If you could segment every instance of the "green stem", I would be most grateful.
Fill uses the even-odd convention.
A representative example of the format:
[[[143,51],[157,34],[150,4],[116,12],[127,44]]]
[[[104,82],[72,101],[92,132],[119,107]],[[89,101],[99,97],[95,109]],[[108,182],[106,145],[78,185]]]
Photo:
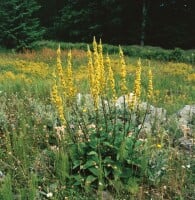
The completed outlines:
[[[73,111],[76,117],[77,121],[79,125],[79,126],[83,132],[85,140],[87,141],[87,136],[88,132],[87,128],[83,115],[84,114],[80,111],[79,110],[78,106],[76,106],[78,111],[79,111],[79,116],[78,114],[76,110],[75,110],[73,106],[72,107]],[[81,121],[78,119],[81,118]]]
[[[125,138],[126,134],[125,128],[126,122],[125,118],[126,116],[126,104],[125,99],[126,99],[124,94],[123,98],[124,96],[124,105],[123,118],[123,129],[124,133],[123,134],[123,138]]]
[[[101,97],[101,100],[103,112],[105,123],[106,129],[106,133],[108,133],[108,126],[107,117],[105,105],[104,99]]]

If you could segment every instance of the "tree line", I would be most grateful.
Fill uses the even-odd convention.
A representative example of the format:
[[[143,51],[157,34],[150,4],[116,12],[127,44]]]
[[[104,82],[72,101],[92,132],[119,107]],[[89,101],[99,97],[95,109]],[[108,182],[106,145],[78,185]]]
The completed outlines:
[[[0,45],[10,48],[31,48],[33,41],[44,39],[71,42],[91,42],[93,36],[102,39],[104,43],[131,45],[129,44],[160,46],[166,48],[171,48],[178,47],[186,49],[191,48],[195,48],[195,28],[194,24],[195,18],[195,3],[191,0],[97,0],[52,0],[48,1],[44,0],[0,0]]]

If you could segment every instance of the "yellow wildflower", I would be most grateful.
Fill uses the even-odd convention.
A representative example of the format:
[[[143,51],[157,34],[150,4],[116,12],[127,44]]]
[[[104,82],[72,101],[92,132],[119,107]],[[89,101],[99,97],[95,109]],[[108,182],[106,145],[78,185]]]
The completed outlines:
[[[153,97],[153,83],[152,78],[153,78],[151,69],[149,69],[148,76],[149,80],[148,85],[148,94],[147,95],[148,99],[152,99]]]
[[[141,94],[141,61],[139,58],[138,63],[138,65],[136,69],[136,70],[135,80],[134,89],[135,96],[138,102],[139,99]]]
[[[90,50],[89,45],[88,46],[87,56],[88,58],[88,71],[89,81],[91,93],[92,95],[92,89],[94,86],[94,78],[95,80],[94,73],[93,62],[92,58],[92,54]]]
[[[100,69],[99,58],[97,44],[95,38],[95,36],[93,42],[93,46],[94,54],[93,52],[94,62],[94,86],[93,84],[91,91],[92,89],[92,94],[94,102],[95,109],[98,109],[98,105],[100,90]]]
[[[112,97],[111,97],[113,101],[116,101],[117,97],[116,96],[115,81],[113,71],[111,65],[110,59],[108,55],[107,54],[106,61],[108,68],[108,90],[112,92],[111,93]]]
[[[124,58],[123,52],[120,46],[119,47],[119,51],[120,61],[121,75],[121,80],[122,78],[121,83],[121,90],[124,96],[126,94],[128,89],[127,90],[126,81],[126,74],[127,74],[126,70],[126,66]]]
[[[100,78],[99,76],[99,82],[101,83],[100,86],[100,92],[103,96],[104,95],[106,82],[105,79],[105,71],[104,67],[103,52],[102,45],[101,38],[98,46],[98,50],[99,64],[99,71],[100,69],[99,74]]]
[[[62,86],[63,90],[66,90],[66,86],[63,72],[61,61],[61,55],[60,44],[57,50],[57,75],[59,76],[60,80],[60,85]]]
[[[73,81],[73,78],[72,65],[71,61],[72,59],[71,51],[69,51],[68,55],[68,59],[67,63],[68,61],[67,72],[67,97],[69,97],[71,99],[74,97],[76,89],[75,89]]]
[[[58,95],[58,89],[56,84],[54,84],[54,86],[52,88],[51,95],[51,99],[53,103],[54,103],[57,109],[59,116],[60,119],[63,124],[65,124],[65,122],[64,111],[62,98]]]

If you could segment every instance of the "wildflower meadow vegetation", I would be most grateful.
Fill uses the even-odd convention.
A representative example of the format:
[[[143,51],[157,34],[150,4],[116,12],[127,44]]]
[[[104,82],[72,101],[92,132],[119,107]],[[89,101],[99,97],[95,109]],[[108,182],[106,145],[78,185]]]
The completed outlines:
[[[126,55],[120,46],[110,54],[104,50],[101,40],[97,42],[94,37],[93,43],[80,50],[76,48],[66,49],[60,47],[53,49],[44,47],[36,51],[27,51],[23,53],[8,52],[2,51],[0,55],[0,181],[0,200],[22,199],[20,200],[51,199],[58,200],[65,199],[86,200],[101,199],[105,200],[112,199],[154,199],[158,200],[162,199],[195,199],[195,167],[194,146],[186,150],[180,146],[179,139],[183,136],[184,132],[176,121],[176,113],[186,105],[195,105],[195,67],[194,62],[166,61],[159,59],[142,58]],[[195,119],[194,116],[191,120],[191,126],[186,128],[190,129],[190,137],[194,142],[195,130]],[[150,126],[146,128],[146,120]],[[152,114],[154,108],[158,108]]]

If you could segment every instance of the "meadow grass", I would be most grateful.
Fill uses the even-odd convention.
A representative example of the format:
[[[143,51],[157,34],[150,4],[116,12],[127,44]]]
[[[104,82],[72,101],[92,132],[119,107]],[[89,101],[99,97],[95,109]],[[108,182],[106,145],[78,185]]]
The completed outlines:
[[[125,113],[120,113],[116,115],[115,110],[99,112],[97,117],[93,112],[97,114],[96,110],[87,110],[86,106],[79,108],[75,107],[70,111],[71,107],[66,111],[70,116],[72,124],[78,124],[68,130],[71,134],[75,134],[75,138],[67,137],[66,132],[60,123],[58,113],[54,103],[52,103],[50,94],[55,81],[53,74],[56,68],[56,50],[45,48],[40,50],[18,54],[12,52],[0,53],[0,105],[0,173],[0,200],[19,199],[91,199],[102,198],[101,192],[105,190],[107,194],[111,193],[115,199],[191,199],[195,196],[194,185],[194,160],[193,152],[180,151],[178,146],[173,145],[176,136],[181,134],[176,124],[170,122],[169,127],[161,127],[156,130],[155,136],[147,136],[148,143],[142,143],[137,137],[137,123],[132,123],[131,130],[136,137],[129,136],[130,132],[126,132],[126,125],[123,121],[117,120],[114,116],[127,117]],[[153,105],[167,110],[168,115],[172,115],[185,105],[195,103],[195,79],[193,75],[195,71],[195,65],[178,62],[167,62],[154,60],[142,59],[141,88],[141,100],[146,102],[148,87],[148,70],[151,69],[153,73],[153,89],[154,96]],[[77,88],[77,93],[85,94],[90,93],[90,86],[88,80],[88,58],[85,50],[72,49],[72,68],[74,84]],[[126,67],[126,81],[128,92],[133,92],[134,88],[135,73],[137,68],[137,58],[125,57]],[[115,53],[114,55],[110,55],[112,68],[116,82],[116,91],[118,98],[121,94],[120,86],[121,74],[121,67],[118,57]],[[61,59],[63,70],[67,68],[67,62],[68,49],[63,49],[61,53]],[[88,139],[80,137],[79,131],[84,135],[86,130],[91,133]],[[109,133],[113,131],[112,122],[116,124],[114,132],[118,134],[110,137]],[[96,124],[96,128],[92,126],[84,128],[86,120],[91,125]],[[114,136],[116,140],[115,144],[110,142]],[[104,144],[101,151],[99,140]],[[97,131],[101,135],[94,135]],[[75,117],[71,118],[72,111]],[[65,79],[68,74],[64,73]],[[131,172],[127,171],[130,166]],[[112,119],[110,122],[108,116]]]

